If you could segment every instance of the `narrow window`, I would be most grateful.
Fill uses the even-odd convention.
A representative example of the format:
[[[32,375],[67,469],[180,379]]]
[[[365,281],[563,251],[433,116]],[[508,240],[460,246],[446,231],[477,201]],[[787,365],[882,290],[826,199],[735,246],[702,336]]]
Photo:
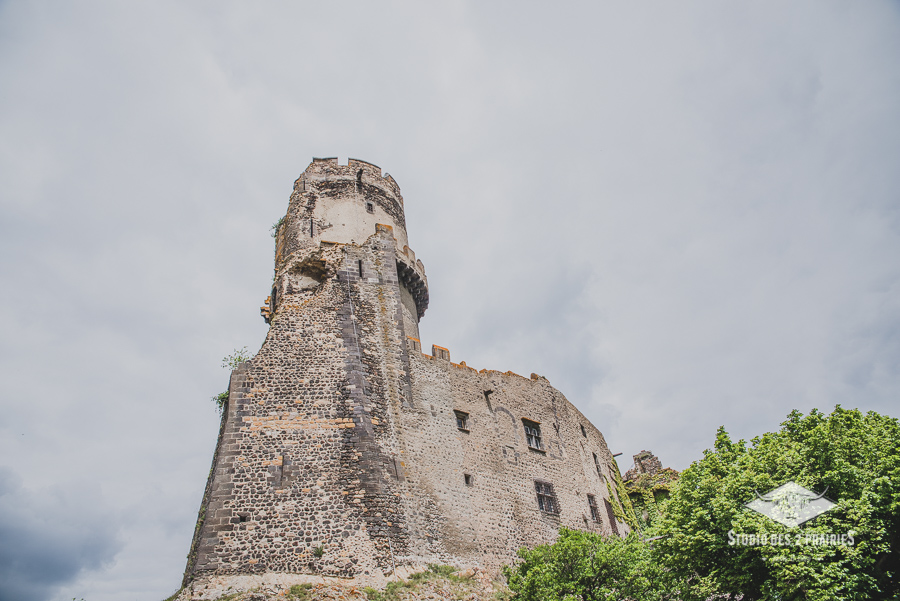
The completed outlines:
[[[523,420],[524,430],[525,428],[526,439],[528,447],[537,450],[543,450],[541,436],[540,424],[527,420]]]
[[[586,430],[583,424],[579,426],[580,427],[582,435],[585,438],[587,438],[587,435]]]
[[[607,513],[607,515],[612,531],[617,535],[619,534],[617,522],[613,508],[609,500],[604,497],[604,502]]]
[[[592,453],[596,471],[597,471],[598,475],[601,479],[602,480],[604,480],[604,476],[602,472],[601,467],[599,463],[598,457],[596,453]]]
[[[362,278],[363,276],[363,265],[362,260],[358,260],[358,269],[359,277]]]
[[[493,413],[493,410],[491,405],[490,396],[493,392],[492,390],[486,390],[485,392],[484,390],[484,395],[488,409]]]
[[[366,209],[368,213],[370,213],[374,214],[374,204],[371,202],[366,202]]]
[[[310,223],[310,237],[314,237],[314,222],[311,218]]]
[[[456,421],[458,429],[464,431],[468,432],[468,420],[469,414],[461,411],[454,411],[456,417]]]
[[[597,507],[595,496],[589,494],[587,495],[589,508],[590,509],[591,517],[595,522],[600,522],[600,518],[598,506]]]
[[[466,487],[467,486],[473,486],[473,476],[469,474],[464,474],[464,479]]]
[[[552,484],[535,480],[535,487],[539,510],[550,513],[557,513],[557,506]]]

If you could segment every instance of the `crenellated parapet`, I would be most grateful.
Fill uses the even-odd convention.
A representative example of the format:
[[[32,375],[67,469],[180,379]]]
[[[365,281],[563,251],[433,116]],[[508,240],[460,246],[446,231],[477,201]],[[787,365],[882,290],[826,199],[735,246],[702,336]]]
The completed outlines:
[[[301,176],[295,181],[294,186],[295,191],[305,192],[308,187],[344,182],[358,187],[371,186],[380,190],[386,196],[390,198],[399,205],[402,211],[403,201],[399,186],[392,176],[387,173],[382,174],[381,168],[371,163],[356,159],[349,159],[347,165],[340,165],[336,157],[314,158]]]

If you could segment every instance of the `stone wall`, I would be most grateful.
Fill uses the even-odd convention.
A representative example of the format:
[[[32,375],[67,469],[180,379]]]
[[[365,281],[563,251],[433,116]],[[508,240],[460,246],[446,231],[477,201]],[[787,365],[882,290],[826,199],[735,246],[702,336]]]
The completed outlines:
[[[407,245],[402,199],[395,181],[361,160],[342,167],[333,160],[315,160],[296,183],[286,216],[276,231],[276,273],[272,291],[263,313],[271,328],[258,354],[233,372],[222,427],[185,574],[185,583],[248,574],[309,574],[380,579],[400,567],[435,562],[494,569],[513,560],[518,547],[553,541],[560,526],[622,534],[627,530],[607,508],[615,467],[601,433],[544,378],[473,369],[450,361],[449,351],[435,346],[432,355],[422,354],[417,325],[429,303],[424,267]],[[541,438],[526,441],[526,424]]]
[[[601,433],[544,378],[533,374],[530,379],[510,372],[480,370],[410,350],[413,403],[399,415],[405,479],[403,502],[410,532],[410,562],[440,559],[445,562],[495,568],[512,561],[518,548],[554,540],[561,525],[608,534],[627,531],[625,524],[611,524],[603,508],[609,494],[606,480],[614,481],[612,458]],[[538,506],[535,482],[551,484],[556,511],[542,511]],[[523,419],[539,426],[540,449],[527,444]],[[587,495],[595,497],[596,517],[592,514]],[[458,428],[457,412],[465,419],[464,428]]]

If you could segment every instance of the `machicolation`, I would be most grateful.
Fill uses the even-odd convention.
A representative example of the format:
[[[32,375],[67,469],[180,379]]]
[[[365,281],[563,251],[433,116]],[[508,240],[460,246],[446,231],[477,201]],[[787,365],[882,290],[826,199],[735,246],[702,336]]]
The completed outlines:
[[[602,435],[546,378],[473,368],[452,362],[450,350],[433,344],[430,354],[423,354],[418,325],[430,303],[425,267],[408,245],[401,190],[393,178],[368,162],[351,159],[345,166],[332,159],[314,159],[294,185],[286,215],[275,228],[275,279],[262,313],[270,328],[259,353],[233,370],[219,437],[185,572],[185,598],[203,598],[205,587],[245,588],[266,579],[286,583],[305,575],[343,577],[377,584],[398,571],[433,562],[492,570],[515,560],[517,548],[553,541],[561,526],[623,536],[628,530],[621,476]]]

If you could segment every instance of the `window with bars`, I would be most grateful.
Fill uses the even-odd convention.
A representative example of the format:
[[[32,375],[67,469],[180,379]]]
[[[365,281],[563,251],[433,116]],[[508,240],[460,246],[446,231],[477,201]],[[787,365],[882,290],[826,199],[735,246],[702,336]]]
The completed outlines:
[[[558,513],[558,508],[552,484],[540,481],[535,481],[535,488],[537,496],[538,506],[540,510],[549,513]]]
[[[525,432],[528,447],[537,450],[543,450],[540,426],[538,423],[527,420],[523,420],[523,424]]]
[[[461,411],[454,411],[456,419],[457,426],[459,430],[468,431],[468,422],[469,414]]]
[[[595,496],[590,494],[587,495],[589,508],[590,509],[591,517],[595,522],[600,522],[600,518],[598,506],[597,507]]]

